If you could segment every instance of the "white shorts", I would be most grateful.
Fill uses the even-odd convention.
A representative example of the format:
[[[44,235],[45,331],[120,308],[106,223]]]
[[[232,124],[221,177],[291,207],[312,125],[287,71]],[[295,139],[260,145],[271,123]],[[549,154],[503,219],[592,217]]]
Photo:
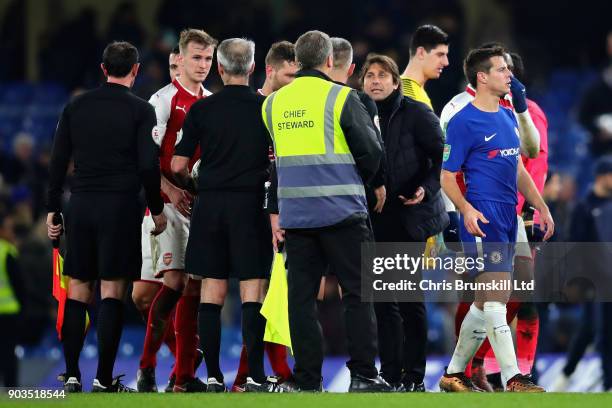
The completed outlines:
[[[532,259],[532,254],[528,239],[524,222],[521,216],[517,215],[517,234],[515,248],[515,257],[521,257],[525,258]]]
[[[153,236],[149,233],[154,227],[154,223],[151,215],[144,216],[142,234],[143,258],[143,264],[141,272],[141,280],[151,280],[161,282],[162,278],[154,278],[154,274],[162,274],[166,271],[173,270],[185,270],[185,254],[189,233],[190,220],[179,213],[171,203],[165,203],[163,212],[167,219],[167,225],[165,231],[157,236]],[[149,260],[145,261],[147,250],[148,248]]]
[[[153,237],[150,232],[154,227],[154,223],[150,214],[147,214],[143,219],[141,230],[142,263],[141,274],[141,280],[145,281],[163,283],[163,278],[155,278],[152,263],[152,247]]]
[[[453,212],[458,211],[453,203],[443,190],[440,190],[444,203],[446,211],[447,212]]]

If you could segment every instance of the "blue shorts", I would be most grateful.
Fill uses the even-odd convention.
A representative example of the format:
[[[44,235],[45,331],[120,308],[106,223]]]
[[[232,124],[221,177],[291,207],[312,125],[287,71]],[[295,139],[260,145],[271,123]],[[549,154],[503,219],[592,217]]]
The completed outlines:
[[[461,217],[459,225],[460,238],[463,244],[465,256],[474,258],[479,257],[483,260],[484,268],[471,270],[470,274],[485,272],[512,272],[515,246],[517,234],[517,224],[516,205],[493,201],[474,201],[469,203],[482,214],[490,223],[486,224],[479,221],[479,226],[486,236],[482,238],[473,236],[466,230],[463,217]]]

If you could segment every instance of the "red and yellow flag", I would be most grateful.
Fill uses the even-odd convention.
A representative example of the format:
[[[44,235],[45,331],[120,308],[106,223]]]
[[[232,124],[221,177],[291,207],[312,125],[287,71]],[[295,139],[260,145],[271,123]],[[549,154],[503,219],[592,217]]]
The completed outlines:
[[[63,274],[63,258],[60,253],[58,248],[53,248],[53,289],[52,293],[54,298],[58,301],[58,307],[56,323],[56,329],[60,342],[62,339],[62,329],[64,317],[65,304],[68,296],[68,292],[70,277]],[[89,313],[86,313],[86,320],[85,331],[87,331],[90,325]]]

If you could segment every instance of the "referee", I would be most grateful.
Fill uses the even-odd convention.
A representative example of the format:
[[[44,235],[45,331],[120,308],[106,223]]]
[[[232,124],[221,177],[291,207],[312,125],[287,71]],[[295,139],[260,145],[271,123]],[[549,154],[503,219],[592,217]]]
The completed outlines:
[[[98,364],[97,373],[93,383],[93,392],[125,392],[134,391],[121,384],[118,377],[113,379],[112,373],[123,325],[123,300],[129,283],[139,277],[133,271],[140,271],[141,255],[141,210],[138,198],[140,187],[144,186],[147,202],[155,224],[152,234],[160,234],[166,226],[160,189],[159,155],[151,133],[156,123],[155,111],[151,105],[130,93],[139,68],[137,48],[126,42],[113,42],[105,48],[101,68],[108,81],[99,88],[85,93],[68,103],[63,112],[57,127],[51,158],[47,224],[49,239],[57,239],[62,231],[62,225],[54,225],[53,216],[62,211],[61,205],[64,181],[70,160],[74,160],[74,178],[65,227],[67,244],[64,273],[71,277],[62,330],[62,338],[66,367],[64,388],[70,392],[80,392],[82,388],[78,362],[86,331],[86,310],[94,295],[96,281],[100,280],[101,300],[97,320]]]
[[[200,340],[208,373],[207,392],[225,392],[226,388],[219,364],[221,337],[221,311],[228,289],[228,279],[232,277],[240,280],[240,295],[242,303],[242,333],[247,352],[249,372],[245,386],[246,392],[268,392],[277,390],[275,382],[268,382],[263,365],[265,319],[260,313],[264,290],[271,269],[273,253],[269,221],[263,208],[264,198],[264,184],[268,177],[269,157],[269,138],[260,116],[264,97],[251,90],[247,84],[254,69],[255,44],[247,39],[231,38],[222,41],[217,50],[218,72],[225,86],[221,91],[195,103],[189,111],[183,126],[183,138],[176,147],[172,162],[172,170],[180,181],[187,181],[189,160],[199,145],[201,153],[198,184],[198,194],[194,205],[185,259],[186,272],[203,277],[198,322]]]

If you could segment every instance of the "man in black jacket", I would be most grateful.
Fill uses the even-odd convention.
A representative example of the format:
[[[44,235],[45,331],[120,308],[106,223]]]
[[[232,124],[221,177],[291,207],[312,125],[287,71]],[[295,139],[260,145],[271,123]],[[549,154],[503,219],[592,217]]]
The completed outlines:
[[[443,230],[449,221],[441,198],[439,178],[441,170],[443,146],[442,135],[437,116],[425,105],[403,96],[401,92],[399,71],[395,62],[388,57],[380,55],[370,55],[362,69],[361,80],[365,91],[376,103],[379,114],[380,126],[387,159],[386,180],[387,200],[381,214],[371,213],[376,242],[425,242],[427,238]],[[388,349],[394,350],[394,358],[383,363],[389,370],[382,369],[388,380],[395,383],[398,390],[421,392],[425,390],[423,382],[425,372],[427,335],[426,309],[423,302],[398,303],[404,326],[404,343],[401,351],[401,341],[397,341],[399,323],[388,316],[393,314],[394,303],[376,303],[377,318],[386,325],[381,336],[381,350]]]
[[[130,93],[138,71],[138,53],[135,47],[126,42],[113,42],[104,49],[102,69],[108,81],[99,88],[85,93],[76,98],[65,107],[57,127],[51,156],[47,222],[49,239],[57,239],[61,234],[63,226],[53,223],[55,213],[61,212],[63,185],[70,159],[74,160],[75,172],[69,211],[66,218],[67,247],[64,274],[71,277],[62,328],[62,339],[66,363],[65,390],[81,392],[81,375],[78,362],[85,335],[86,308],[94,298],[97,279],[101,281],[101,299],[97,321],[98,353],[98,368],[93,387],[94,392],[129,392],[112,373],[123,325],[123,299],[130,282],[140,277],[133,272],[141,270],[141,210],[138,198],[139,190],[144,186],[148,205],[155,224],[153,235],[163,232],[166,226],[166,219],[162,212],[164,205],[160,195],[159,152],[150,134],[156,123],[155,112],[151,105]]]

